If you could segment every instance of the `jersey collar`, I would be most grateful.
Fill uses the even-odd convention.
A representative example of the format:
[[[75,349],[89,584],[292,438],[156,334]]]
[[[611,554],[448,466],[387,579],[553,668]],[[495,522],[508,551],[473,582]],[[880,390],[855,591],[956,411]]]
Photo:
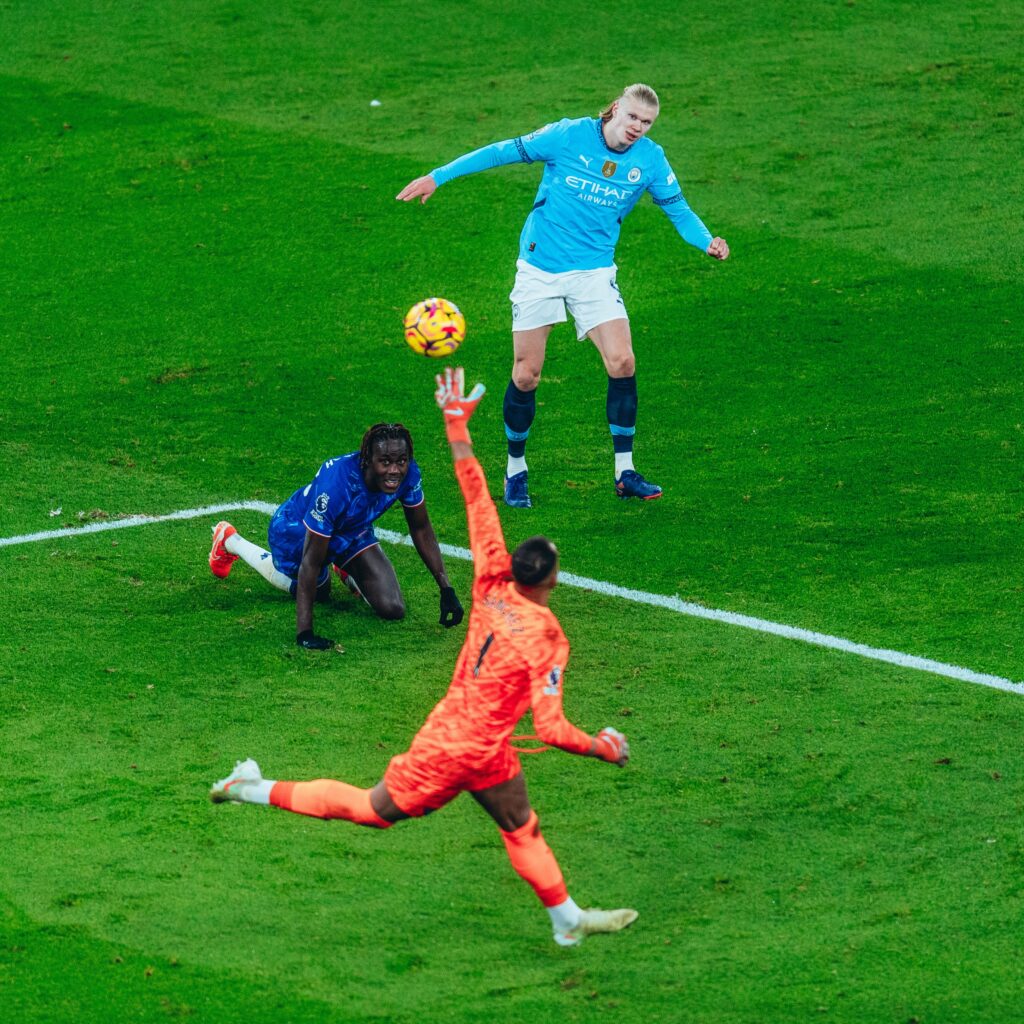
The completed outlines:
[[[635,143],[628,146],[623,150],[615,150],[609,147],[603,133],[602,121],[598,118],[593,120],[594,125],[597,133],[599,143],[602,145],[606,152],[620,159],[627,154]]]

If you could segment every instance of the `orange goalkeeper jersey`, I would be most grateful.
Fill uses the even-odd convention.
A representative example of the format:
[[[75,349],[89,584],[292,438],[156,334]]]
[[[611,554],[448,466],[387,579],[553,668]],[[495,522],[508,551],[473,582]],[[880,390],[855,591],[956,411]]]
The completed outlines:
[[[489,494],[481,465],[473,457],[457,461],[454,468],[465,500],[474,566],[472,605],[466,640],[460,653],[448,692],[432,711],[415,739],[418,747],[430,746],[465,764],[484,766],[502,752],[521,717],[532,707],[535,732],[542,742],[574,753],[587,753],[591,746],[591,737],[565,719],[562,708],[562,682],[570,646],[553,612],[519,594],[512,579],[511,564],[496,507]]]

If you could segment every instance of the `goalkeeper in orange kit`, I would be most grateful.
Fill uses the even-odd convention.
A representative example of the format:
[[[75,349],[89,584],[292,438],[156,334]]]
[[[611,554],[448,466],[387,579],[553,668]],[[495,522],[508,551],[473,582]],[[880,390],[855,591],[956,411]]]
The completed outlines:
[[[463,791],[469,792],[497,823],[514,869],[532,886],[550,915],[556,943],[575,946],[589,933],[621,931],[637,918],[637,911],[581,909],[570,898],[558,863],[544,839],[529,800],[518,754],[509,742],[519,720],[531,707],[537,738],[548,745],[623,766],[630,757],[626,736],[608,727],[592,737],[568,722],[562,711],[562,682],[570,646],[548,603],[558,575],[558,549],[545,537],[529,537],[509,556],[495,505],[488,492],[483,471],[473,454],[467,424],[485,390],[479,383],[466,397],[462,368],[437,377],[436,399],[443,412],[457,476],[465,500],[474,565],[472,604],[467,637],[459,656],[448,692],[436,705],[406,751],[391,760],[382,779],[370,790],[331,780],[289,782],[264,779],[255,760],[239,762],[232,773],[212,786],[211,800],[272,805],[303,814],[380,828],[439,809]]]

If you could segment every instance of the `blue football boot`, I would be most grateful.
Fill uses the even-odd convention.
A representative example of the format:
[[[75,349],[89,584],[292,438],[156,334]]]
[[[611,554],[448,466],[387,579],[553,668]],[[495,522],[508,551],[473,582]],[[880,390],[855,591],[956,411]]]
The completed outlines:
[[[649,482],[635,470],[624,470],[615,485],[616,494],[620,498],[638,497],[646,501],[658,499],[662,496],[662,489],[657,485]]]
[[[504,501],[509,507],[518,508],[531,508],[532,504],[529,496],[527,483],[528,471],[525,470],[515,474],[510,478],[505,478]]]

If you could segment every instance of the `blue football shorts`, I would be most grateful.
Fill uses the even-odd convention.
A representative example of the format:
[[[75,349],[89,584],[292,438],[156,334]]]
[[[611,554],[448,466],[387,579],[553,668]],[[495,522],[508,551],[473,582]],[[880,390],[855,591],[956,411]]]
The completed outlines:
[[[297,581],[307,529],[302,521],[293,522],[280,507],[271,519],[268,529],[268,542],[274,565],[280,572]],[[316,583],[318,587],[327,581],[332,563],[342,568],[363,551],[380,543],[371,525],[356,532],[332,536],[329,549],[329,556]]]

